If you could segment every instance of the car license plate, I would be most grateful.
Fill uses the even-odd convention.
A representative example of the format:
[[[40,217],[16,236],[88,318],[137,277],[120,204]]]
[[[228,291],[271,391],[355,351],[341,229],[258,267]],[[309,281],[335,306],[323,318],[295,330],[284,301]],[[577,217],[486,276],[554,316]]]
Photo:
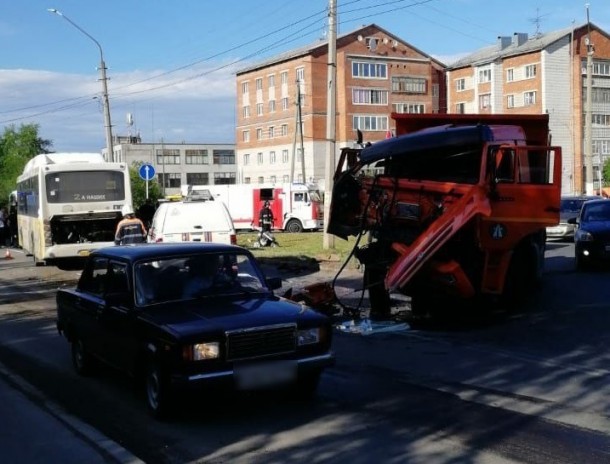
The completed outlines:
[[[610,245],[605,245],[605,250],[606,252],[610,252]]]
[[[292,382],[296,379],[297,369],[297,364],[293,361],[271,361],[266,362],[247,364],[239,364],[234,367],[236,387],[241,390],[246,390],[271,387]]]

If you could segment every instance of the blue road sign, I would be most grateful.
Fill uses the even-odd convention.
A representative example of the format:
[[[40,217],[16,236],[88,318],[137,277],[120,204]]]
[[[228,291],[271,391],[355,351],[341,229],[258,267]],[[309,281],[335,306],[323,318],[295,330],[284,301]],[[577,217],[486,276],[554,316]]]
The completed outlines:
[[[146,181],[148,181],[154,178],[155,174],[155,169],[153,165],[146,163],[140,166],[139,170],[139,174],[142,179]]]

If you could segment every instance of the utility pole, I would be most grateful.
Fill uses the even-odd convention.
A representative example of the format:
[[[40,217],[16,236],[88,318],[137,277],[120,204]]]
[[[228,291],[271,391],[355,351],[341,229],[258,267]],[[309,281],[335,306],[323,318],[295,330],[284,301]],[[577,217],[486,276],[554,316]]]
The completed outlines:
[[[594,195],[593,173],[592,136],[592,84],[593,58],[594,48],[590,38],[589,5],[586,3],[587,21],[587,36],[585,41],[587,49],[586,88],[585,126],[584,148],[585,156],[585,191],[586,195]],[[599,175],[601,176],[601,165]],[[601,187],[600,192],[601,195]]]
[[[102,48],[99,42],[92,36],[60,11],[54,8],[52,8],[47,10],[61,17],[95,43],[98,48],[100,55],[100,79],[102,82],[102,87],[103,91],[102,98],[105,123],[105,131],[106,145],[108,161],[114,162],[115,160],[113,149],[112,127],[111,122],[109,102],[107,83],[106,67]]]
[[[336,25],[336,0],[329,0],[328,62],[327,114],[327,154],[325,168],[324,203],[324,219],[327,229],[330,213],[330,205],[332,200],[333,178],[336,165],[336,86],[336,76],[337,72],[336,65],[337,56],[336,45],[336,38],[337,34]],[[333,236],[325,231],[323,237],[323,249],[334,249],[335,245]]]

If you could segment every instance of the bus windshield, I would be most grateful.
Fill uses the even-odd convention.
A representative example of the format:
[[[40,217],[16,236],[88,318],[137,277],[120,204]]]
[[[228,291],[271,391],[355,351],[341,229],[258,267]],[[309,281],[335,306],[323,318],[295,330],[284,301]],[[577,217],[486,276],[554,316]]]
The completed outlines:
[[[121,201],[125,199],[124,173],[117,171],[103,171],[77,171],[55,172],[46,175],[46,194],[48,203],[106,202],[111,201]]]

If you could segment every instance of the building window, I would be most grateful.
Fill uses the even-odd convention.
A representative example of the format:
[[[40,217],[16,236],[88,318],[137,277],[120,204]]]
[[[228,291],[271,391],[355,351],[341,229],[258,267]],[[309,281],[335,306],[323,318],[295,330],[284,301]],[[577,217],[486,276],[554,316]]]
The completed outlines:
[[[281,136],[287,136],[288,134],[288,126],[287,124],[283,124],[280,126],[280,130]]]
[[[235,165],[235,154],[234,150],[230,149],[213,149],[213,165]]]
[[[263,164],[263,154],[264,153],[260,152],[258,153],[257,154],[257,162],[259,165]]]
[[[598,127],[606,127],[610,126],[610,115],[606,114],[592,114],[592,125]]]
[[[289,108],[289,99],[286,97],[285,97],[281,99],[282,106],[282,110],[288,110]]]
[[[514,79],[514,69],[512,68],[506,70],[506,81],[508,82],[512,82]]]
[[[535,91],[531,91],[529,92],[525,92],[524,95],[524,106],[530,106],[535,104],[536,102],[536,93]]]
[[[261,78],[257,78],[255,81],[256,88],[257,92],[258,90],[262,90],[263,86],[263,79]]]
[[[536,76],[536,65],[534,64],[530,65],[525,66],[525,79],[537,77]]]
[[[387,65],[383,63],[366,62],[354,61],[352,64],[352,77],[364,78],[381,79],[387,79]]]
[[[258,128],[256,131],[256,136],[257,140],[262,140],[263,136],[263,132],[262,128]]]
[[[160,185],[165,188],[179,188],[181,184],[181,178],[180,173],[157,173]]]
[[[392,92],[402,93],[419,94],[425,94],[427,91],[427,81],[425,78],[421,78],[402,76],[392,77]]]
[[[258,182],[259,184],[263,184],[264,182],[264,178],[263,176],[259,176],[258,178]]]
[[[185,164],[189,165],[198,164],[196,165],[208,164],[208,154],[207,149],[185,149]]]
[[[209,185],[209,174],[207,173],[186,173],[186,181],[188,185]]]
[[[249,142],[250,140],[250,132],[249,130],[246,130],[242,131],[242,141],[245,142]]]
[[[606,62],[596,61],[593,64],[593,69],[592,71],[593,75],[606,76],[610,76],[610,62]],[[583,69],[585,69],[584,73],[586,73],[586,67]]]
[[[378,105],[388,105],[388,90],[364,89],[352,89],[352,103],[355,104]]]
[[[257,103],[256,106],[257,111],[257,115],[259,116],[263,115],[263,103]]]
[[[251,178],[249,177],[244,177],[244,183],[249,184],[251,183]]]
[[[286,71],[284,71],[280,73],[280,76],[281,84],[288,84],[288,72]]]
[[[464,114],[465,112],[465,103],[463,102],[459,103],[457,103],[455,107],[455,113],[460,114]]]
[[[276,101],[274,100],[270,100],[268,103],[270,113],[275,112],[276,108]]]
[[[270,176],[270,179],[271,183],[275,184],[276,182],[276,177],[277,176],[274,175]]]
[[[515,106],[515,100],[514,95],[507,95],[507,108],[514,108]]]
[[[275,75],[269,75],[268,78],[268,87],[270,88],[274,88],[275,86]]]
[[[269,139],[275,138],[274,137],[274,126],[269,126],[268,131],[268,135]]]
[[[456,91],[461,91],[465,90],[466,86],[466,82],[465,78],[460,78],[462,79],[456,79],[455,84],[456,82]]]
[[[249,82],[243,82],[241,85],[242,90],[242,94],[248,94],[249,92]]]
[[[357,129],[369,131],[387,131],[388,127],[388,116],[362,115],[360,116],[353,116],[353,129],[356,130]]]
[[[247,153],[243,155],[243,164],[245,165],[249,165],[250,163],[250,155],[251,154]]]
[[[233,172],[216,172],[218,173],[214,173],[214,183],[215,185],[219,185],[236,184],[236,174]]]
[[[276,162],[276,152],[274,151],[270,151],[270,164],[275,164]]]
[[[250,106],[247,105],[242,108],[242,114],[244,118],[249,118],[250,116]]]
[[[482,109],[486,109],[490,107],[491,99],[491,94],[483,94],[479,95],[479,108]]]
[[[478,83],[486,83],[491,81],[491,69],[489,68],[483,68],[478,71]]]
[[[157,165],[176,165],[180,164],[180,149],[157,149],[156,151]]]
[[[283,150],[282,151],[282,163],[288,163],[289,159],[288,151],[289,150],[285,149]]]
[[[290,180],[290,179],[289,175],[283,175],[283,177],[282,178],[284,183],[288,183]]]
[[[304,77],[305,73],[304,74],[305,69],[302,67],[300,67],[296,69],[296,81],[300,83],[302,83],[305,81]]]
[[[425,113],[425,105],[416,103],[408,103],[395,103],[393,106],[394,112],[399,113]]]

